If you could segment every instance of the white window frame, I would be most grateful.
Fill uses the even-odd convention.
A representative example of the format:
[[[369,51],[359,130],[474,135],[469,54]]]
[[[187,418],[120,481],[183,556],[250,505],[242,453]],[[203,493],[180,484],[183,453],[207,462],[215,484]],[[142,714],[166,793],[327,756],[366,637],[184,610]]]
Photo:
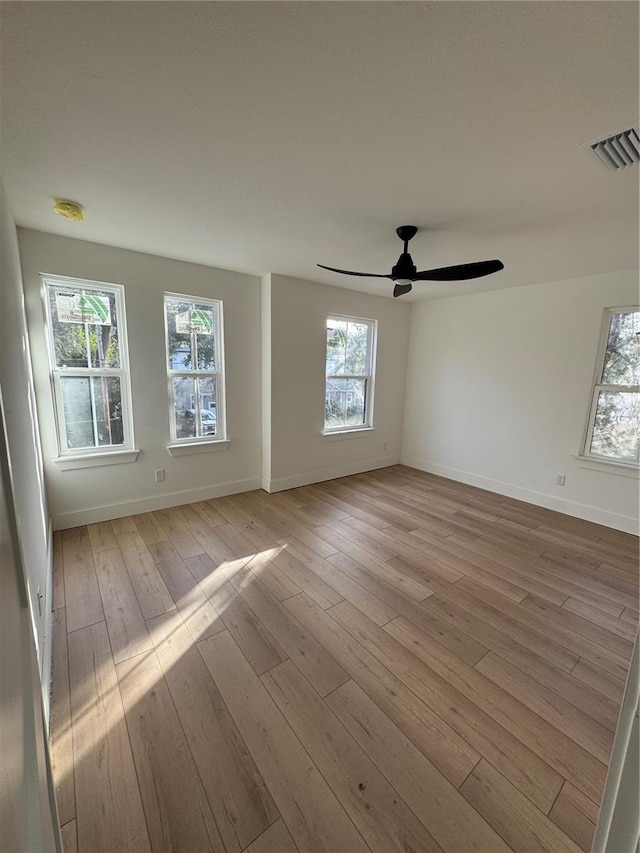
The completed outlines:
[[[616,457],[603,455],[590,451],[593,434],[599,392],[633,392],[640,393],[640,385],[604,384],[602,378],[612,315],[617,314],[636,313],[640,310],[639,306],[605,307],[592,385],[590,403],[581,451],[578,457],[587,460],[635,469],[639,468],[639,461],[629,457]]]
[[[223,302],[220,300],[166,291],[163,295],[164,325],[165,329],[165,357],[167,369],[167,391],[168,395],[171,445],[178,448],[199,445],[215,445],[226,446],[228,442],[226,427],[226,393],[224,351],[224,325]],[[175,370],[170,367],[169,336],[167,313],[167,300],[173,300],[196,305],[208,305],[215,309],[216,326],[214,336],[216,370],[182,369]],[[173,381],[174,377],[197,378],[214,378],[216,389],[216,435],[188,437],[178,437],[176,431],[174,388]],[[200,394],[194,393],[195,422],[200,423]]]
[[[133,415],[130,376],[124,287],[118,284],[93,281],[57,275],[41,274],[47,344],[50,366],[50,375],[55,418],[59,458],[63,460],[88,460],[104,457],[106,462],[111,455],[119,461],[134,461],[137,456],[134,446]],[[90,291],[108,291],[114,295],[118,325],[118,339],[120,355],[120,368],[66,368],[57,366],[49,294],[49,288],[65,286]],[[123,444],[75,448],[68,448],[61,382],[64,377],[93,378],[102,376],[119,378],[121,395],[123,432]],[[124,456],[128,452],[134,452],[134,456]]]
[[[376,357],[377,349],[377,320],[333,313],[329,313],[326,318],[325,325],[325,382],[324,395],[325,405],[324,409],[326,412],[326,403],[327,383],[331,380],[357,379],[365,381],[365,411],[364,422],[361,424],[327,427],[323,416],[323,435],[328,436],[347,433],[369,431],[373,430],[375,378]],[[367,357],[368,363],[368,374],[348,375],[344,374],[336,375],[326,375],[326,325],[329,320],[333,320],[366,324],[369,328]]]

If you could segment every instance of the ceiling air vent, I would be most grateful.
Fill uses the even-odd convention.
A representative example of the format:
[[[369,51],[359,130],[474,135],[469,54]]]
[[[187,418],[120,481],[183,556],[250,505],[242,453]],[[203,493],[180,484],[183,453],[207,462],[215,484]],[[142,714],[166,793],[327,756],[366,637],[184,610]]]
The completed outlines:
[[[615,133],[607,137],[585,144],[585,148],[592,152],[594,156],[610,170],[614,171],[637,164],[640,160],[640,139],[639,126],[635,125]]]

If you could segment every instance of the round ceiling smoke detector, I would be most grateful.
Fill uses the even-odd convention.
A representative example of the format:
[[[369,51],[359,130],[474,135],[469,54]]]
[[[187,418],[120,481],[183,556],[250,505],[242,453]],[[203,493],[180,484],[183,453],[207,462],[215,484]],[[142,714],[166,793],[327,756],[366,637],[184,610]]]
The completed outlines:
[[[71,201],[65,200],[58,200],[54,205],[53,210],[59,215],[71,221],[82,221],[84,217],[83,213],[83,209],[81,205]]]

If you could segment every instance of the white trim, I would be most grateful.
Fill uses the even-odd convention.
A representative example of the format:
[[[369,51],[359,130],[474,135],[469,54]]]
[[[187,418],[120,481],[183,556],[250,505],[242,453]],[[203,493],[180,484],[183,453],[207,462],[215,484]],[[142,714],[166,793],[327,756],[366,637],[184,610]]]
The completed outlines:
[[[619,475],[638,479],[640,474],[640,470],[636,464],[593,456],[586,456],[579,454],[573,455],[579,467],[585,468],[603,473]]]
[[[194,442],[168,445],[167,450],[172,457],[194,454],[205,452],[209,452],[226,450],[230,444],[230,439],[222,439],[224,440],[198,441]]]
[[[637,535],[639,523],[637,518],[611,512],[589,505],[583,504],[534,490],[529,489],[427,461],[416,457],[401,456],[400,463],[407,466],[500,494],[588,521]]]
[[[47,527],[47,558],[45,602],[45,618],[43,642],[43,649],[41,675],[43,710],[46,731],[49,732],[53,657],[53,644],[52,640],[53,626],[53,535],[51,520],[49,517]]]
[[[60,470],[69,470],[135,462],[139,455],[140,451],[136,449],[124,451],[110,452],[72,456],[61,456],[53,459],[53,461]]]
[[[361,429],[373,428],[375,395],[378,323],[377,319],[354,317],[340,314],[328,313],[326,320],[326,326],[330,320],[334,320],[366,324],[369,329],[367,348],[368,374],[354,375],[326,375],[327,350],[325,342],[325,406],[328,380],[352,379],[363,380],[365,384],[365,402],[364,423]],[[339,426],[334,432],[343,432],[348,431]],[[333,431],[325,427],[323,434]]]
[[[356,463],[352,463],[325,469],[320,469],[308,472],[270,480],[262,478],[262,488],[270,493],[286,490],[325,481],[396,465],[400,462],[398,455],[393,455],[366,460]]]
[[[77,450],[68,447],[61,381],[64,376],[91,379],[96,376],[115,377],[120,380],[120,387],[122,411],[123,444],[113,446],[123,451],[133,451],[135,444],[134,436],[133,409],[128,342],[128,331],[125,300],[125,287],[120,284],[106,283],[41,273],[41,296],[43,305],[45,332],[49,359],[51,392],[52,394],[59,456],[81,458],[101,452],[110,452],[110,447],[106,451],[98,447],[88,447]],[[55,344],[53,332],[49,287],[66,285],[71,288],[100,292],[110,291],[114,297],[117,323],[120,364],[119,368],[61,368],[57,366]]]
[[[217,441],[227,440],[226,408],[226,381],[224,351],[224,317],[222,300],[188,295],[165,291],[163,295],[163,305],[165,340],[165,350],[170,428],[170,447],[176,447],[183,442],[187,443],[200,443],[204,437],[200,435],[195,442],[190,438],[181,439],[177,435],[176,430],[174,386],[173,381],[174,377],[191,378],[194,384],[194,405],[195,415],[194,420],[196,425],[200,417],[200,404],[199,395],[196,390],[200,379],[212,378],[215,384]],[[214,340],[215,354],[214,352],[215,370],[200,370],[196,366],[189,370],[175,370],[170,367],[168,319],[167,306],[169,301],[178,301],[192,305],[207,305],[213,309],[215,319]],[[196,335],[192,333],[191,344],[192,354],[196,339]]]
[[[89,286],[95,289],[114,288],[123,288],[123,285],[113,282],[100,281],[91,279],[87,279],[77,278],[70,276],[56,274],[52,274],[41,272],[40,277],[49,281],[60,284],[69,284],[75,287],[80,287]]]
[[[327,430],[322,433],[323,439],[329,441],[346,439],[355,437],[359,435],[366,435],[375,431],[374,427],[365,426],[363,427],[354,427],[350,429],[335,430],[333,431]]]
[[[164,509],[209,499],[260,489],[262,480],[258,477],[229,482],[159,495],[151,498],[138,499],[107,505],[93,507],[78,511],[60,513],[53,516],[52,521],[54,530],[61,530],[98,522]]]
[[[639,661],[639,639],[637,633],[635,640],[613,746],[597,824],[592,845],[592,853],[619,853],[624,850],[633,853],[638,850],[639,827],[637,798],[638,784],[638,712],[640,698]]]
[[[601,457],[597,454],[592,454],[590,451],[595,423],[595,417],[600,391],[607,391],[615,393],[632,392],[638,392],[638,386],[610,385],[602,383],[607,346],[613,314],[623,314],[636,313],[640,310],[638,306],[613,306],[604,309],[595,365],[592,378],[590,403],[588,408],[586,424],[583,430],[579,456],[600,461]]]

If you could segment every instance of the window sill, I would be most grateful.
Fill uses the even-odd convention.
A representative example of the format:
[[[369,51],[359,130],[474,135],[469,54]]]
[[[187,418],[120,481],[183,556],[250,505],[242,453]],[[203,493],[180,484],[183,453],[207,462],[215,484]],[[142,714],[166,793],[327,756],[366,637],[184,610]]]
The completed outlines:
[[[194,442],[168,445],[167,450],[172,457],[178,456],[196,454],[206,452],[213,452],[225,450],[230,446],[230,439],[223,440],[224,439],[202,442]]]
[[[579,466],[585,468],[597,471],[634,478],[637,479],[640,473],[638,466],[627,462],[619,462],[576,454],[575,457]]]
[[[61,470],[68,470],[95,467],[134,462],[137,460],[140,450],[130,450],[97,454],[88,454],[76,456],[62,456],[58,457],[53,460],[57,467]]]
[[[362,428],[357,428],[335,431],[326,431],[322,433],[323,439],[329,441],[348,439],[363,435],[369,435],[376,429],[372,427],[360,427]]]

